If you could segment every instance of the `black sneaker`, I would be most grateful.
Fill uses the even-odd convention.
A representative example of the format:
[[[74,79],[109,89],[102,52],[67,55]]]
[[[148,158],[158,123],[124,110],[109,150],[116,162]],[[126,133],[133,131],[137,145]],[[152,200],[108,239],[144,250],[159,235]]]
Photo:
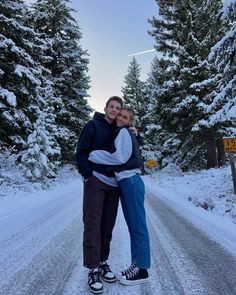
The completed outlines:
[[[121,276],[124,276],[133,270],[136,266],[135,262],[134,264],[133,262],[128,268],[116,274],[117,280],[119,280],[123,277]]]
[[[107,282],[110,283],[114,282],[116,281],[116,277],[114,273],[111,270],[109,265],[105,262],[101,262],[99,267],[99,271],[102,279]]]
[[[123,275],[119,282],[125,285],[134,285],[146,283],[149,281],[149,277],[147,269],[135,267],[136,268],[134,268],[124,276]]]
[[[99,294],[103,293],[103,286],[100,278],[100,274],[98,268],[94,268],[96,269],[91,270],[88,275],[88,284],[90,291],[94,294]]]

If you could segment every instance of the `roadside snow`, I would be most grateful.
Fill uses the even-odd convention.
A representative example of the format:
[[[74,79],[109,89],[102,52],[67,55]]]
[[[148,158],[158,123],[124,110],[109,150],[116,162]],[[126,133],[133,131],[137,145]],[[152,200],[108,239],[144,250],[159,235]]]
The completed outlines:
[[[236,256],[236,195],[233,194],[233,186],[231,178],[231,172],[230,167],[206,170],[199,172],[182,173],[173,167],[171,168],[151,176],[144,176],[147,192],[153,192],[174,208],[178,209],[180,212],[196,226],[204,231],[214,240],[220,243],[232,253]]]
[[[197,172],[182,173],[176,167],[170,167],[151,175],[143,177],[146,185],[147,192],[153,192],[174,207],[178,207],[182,210],[183,214],[199,227],[206,231],[215,239],[221,243],[231,251],[236,252],[235,248],[236,242],[236,195],[233,194],[233,187],[230,167],[206,170]],[[82,183],[76,170],[68,166],[64,166],[60,171],[56,179],[48,184],[47,189],[41,190],[37,184],[33,186],[29,183],[24,182],[24,190],[20,189],[17,181],[17,187],[11,186],[10,188],[4,184],[1,184],[0,204],[0,217],[18,212],[26,207],[34,206],[36,204],[47,202],[48,198],[52,198],[58,194],[63,194],[64,190],[68,195],[68,185],[74,192],[76,188],[82,191]],[[11,179],[16,178],[12,171]]]

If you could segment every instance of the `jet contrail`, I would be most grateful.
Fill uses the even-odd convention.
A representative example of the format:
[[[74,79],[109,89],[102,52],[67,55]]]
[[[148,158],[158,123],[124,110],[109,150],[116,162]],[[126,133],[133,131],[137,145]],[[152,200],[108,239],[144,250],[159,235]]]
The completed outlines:
[[[128,55],[128,57],[139,55],[154,51],[156,50],[154,49],[150,49],[152,50],[148,50],[144,51],[131,54]]]

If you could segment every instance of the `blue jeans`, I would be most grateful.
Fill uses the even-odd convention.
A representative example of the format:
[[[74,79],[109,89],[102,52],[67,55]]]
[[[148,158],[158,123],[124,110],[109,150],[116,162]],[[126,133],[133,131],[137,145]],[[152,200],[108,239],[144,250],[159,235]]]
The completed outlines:
[[[149,236],[146,221],[146,217],[144,205],[144,198],[145,190],[143,181],[138,173],[132,177],[123,179],[117,183],[121,192],[121,203],[123,211],[124,216],[127,224],[130,235],[131,257],[132,263],[136,263],[138,267],[143,268],[150,268],[150,247]]]

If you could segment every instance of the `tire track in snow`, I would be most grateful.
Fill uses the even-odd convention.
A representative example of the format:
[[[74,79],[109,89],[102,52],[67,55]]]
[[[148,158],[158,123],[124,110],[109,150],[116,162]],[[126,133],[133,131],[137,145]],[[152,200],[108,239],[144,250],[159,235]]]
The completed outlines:
[[[236,294],[236,284],[235,280],[236,266],[236,259],[218,244],[210,239],[207,235],[198,229],[173,208],[153,194],[148,192],[146,198],[151,235],[153,252],[155,250],[156,262],[154,258],[162,290],[162,294],[176,294],[201,295],[199,294],[216,295],[223,294],[232,295]]]

